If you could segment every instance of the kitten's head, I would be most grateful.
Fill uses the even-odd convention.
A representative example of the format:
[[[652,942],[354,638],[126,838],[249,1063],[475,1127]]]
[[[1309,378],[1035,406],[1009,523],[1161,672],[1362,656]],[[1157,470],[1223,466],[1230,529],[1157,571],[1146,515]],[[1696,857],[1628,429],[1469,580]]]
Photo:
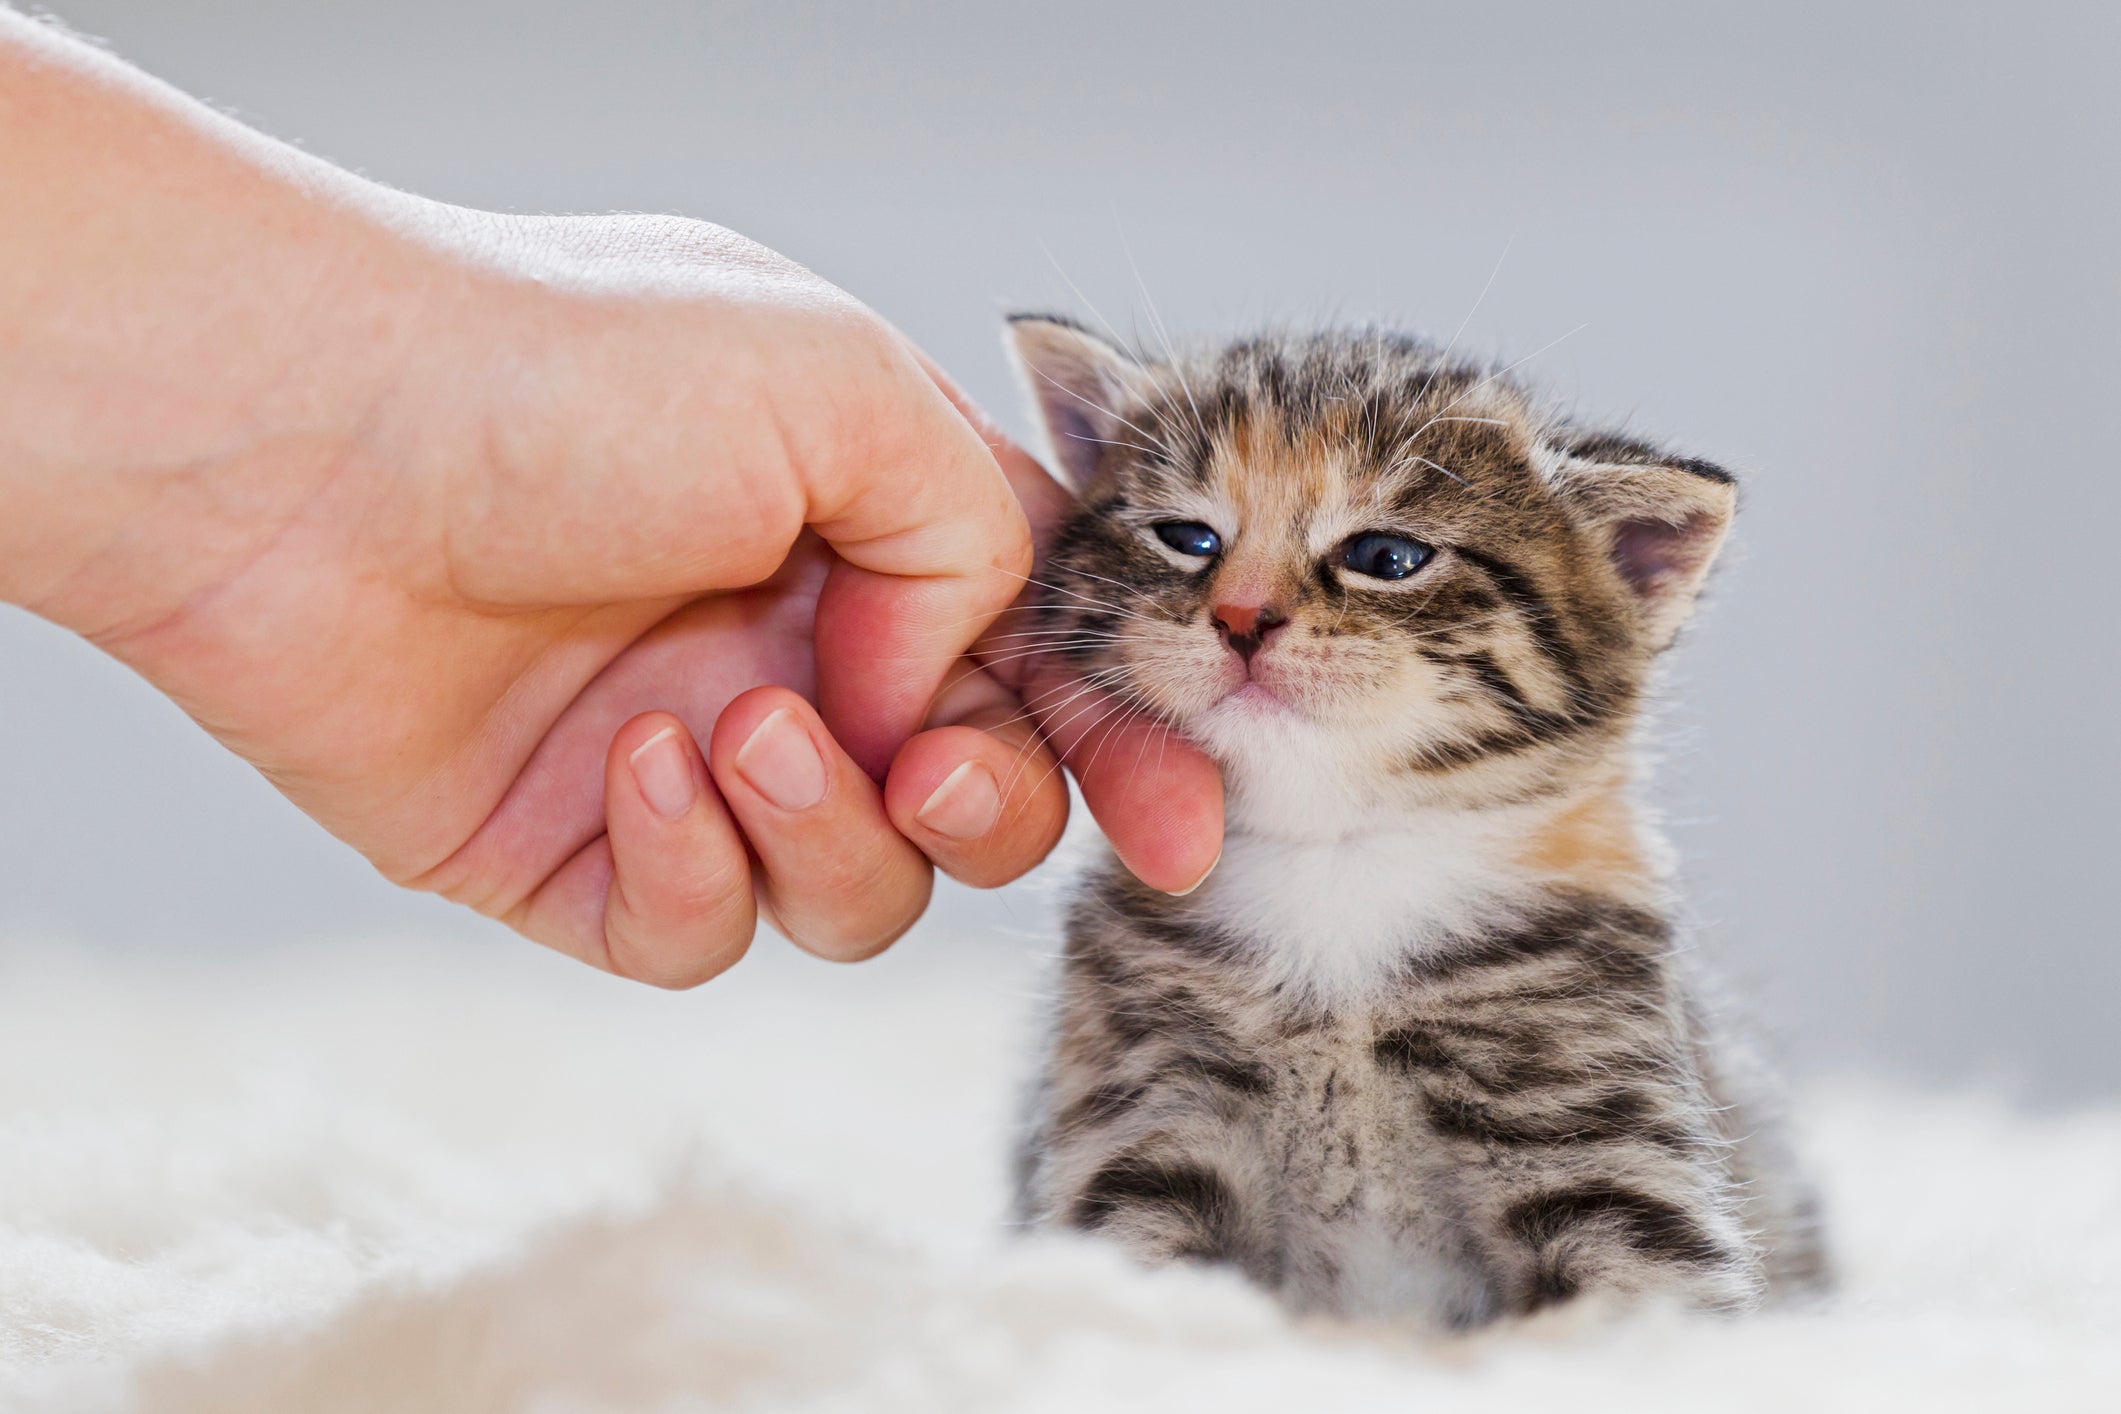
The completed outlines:
[[[1221,761],[1242,796],[1302,797],[1305,777],[1380,801],[1479,804],[1534,796],[1614,771],[1654,657],[1676,634],[1725,535],[1736,494],[1727,472],[1553,416],[1510,381],[1411,338],[1372,330],[1255,339],[1162,360],[1137,355],[1065,319],[1023,315],[1010,321],[1014,349],[1079,507],[1049,549],[1039,627],[1087,679],[1176,725]]]

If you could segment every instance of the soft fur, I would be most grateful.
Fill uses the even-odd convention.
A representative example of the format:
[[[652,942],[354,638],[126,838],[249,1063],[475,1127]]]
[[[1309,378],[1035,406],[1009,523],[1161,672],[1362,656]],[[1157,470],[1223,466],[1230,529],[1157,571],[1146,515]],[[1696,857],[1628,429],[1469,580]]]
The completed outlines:
[[[1614,1324],[1568,1309],[1471,1340],[1291,1320],[1227,1271],[1136,1268],[1093,1239],[1000,1240],[1006,1114],[1041,949],[996,939],[1007,918],[1035,927],[1044,910],[945,891],[938,914],[881,960],[851,970],[818,963],[771,939],[712,987],[678,997],[611,981],[510,938],[285,942],[247,955],[144,939],[97,954],[0,944],[0,1406],[19,1414],[699,1414],[995,1414],[1348,1411],[1889,1411],[2107,1410],[2121,1381],[2121,1237],[2112,1176],[2121,1169],[2121,1107],[2038,1118],[1983,1099],[1863,1085],[1807,1088],[1797,1112],[1833,1216],[1841,1289],[1828,1306],[1737,1322],[1644,1311]]]
[[[1143,357],[1066,320],[1027,316],[1012,322],[1017,356],[1081,502],[1042,566],[1043,600],[1017,644],[1063,656],[1091,691],[1057,709],[1078,714],[1129,703],[1181,728],[1219,760],[1229,789],[1226,853],[1204,886],[1180,899],[1147,890],[1110,859],[1090,875],[1073,910],[1052,1046],[1023,1151],[1023,1214],[1030,1222],[1097,1230],[1153,1262],[1181,1258],[1234,1265],[1299,1309],[1469,1325],[1587,1293],[1665,1293],[1727,1311],[1824,1276],[1808,1200],[1785,1159],[1758,1069],[1720,1037],[1677,952],[1663,849],[1631,799],[1633,738],[1654,663],[1687,618],[1735,508],[1733,478],[1718,467],[1557,416],[1502,374],[1376,329],[1260,338],[1189,354]],[[1380,535],[1399,561],[1370,558]]]

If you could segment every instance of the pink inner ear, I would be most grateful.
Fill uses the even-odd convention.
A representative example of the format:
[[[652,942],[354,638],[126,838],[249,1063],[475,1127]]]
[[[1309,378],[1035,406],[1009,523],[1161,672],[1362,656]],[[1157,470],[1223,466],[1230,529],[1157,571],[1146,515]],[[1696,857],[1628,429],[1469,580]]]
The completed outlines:
[[[1715,518],[1706,514],[1694,514],[1675,524],[1653,519],[1628,520],[1619,524],[1613,533],[1612,554],[1621,574],[1642,597],[1652,599],[1673,585],[1690,579],[1702,569],[1706,546],[1713,538]]]

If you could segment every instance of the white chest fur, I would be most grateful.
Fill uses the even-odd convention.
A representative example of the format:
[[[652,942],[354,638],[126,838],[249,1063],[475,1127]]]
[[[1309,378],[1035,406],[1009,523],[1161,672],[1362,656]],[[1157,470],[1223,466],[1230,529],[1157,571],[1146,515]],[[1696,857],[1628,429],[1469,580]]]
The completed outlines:
[[[1344,733],[1289,720],[1265,732],[1258,723],[1211,718],[1207,724],[1225,770],[1226,847],[1215,871],[1184,906],[1249,949],[1270,982],[1337,1009],[1360,1005],[1394,980],[1407,960],[1520,915],[1560,879],[1529,845],[1583,802],[1572,795],[1489,809],[1455,809],[1412,802],[1396,779],[1374,763],[1387,753]],[[1622,810],[1620,827],[1637,839],[1632,817]]]
[[[1271,833],[1234,824],[1215,874],[1187,901],[1222,931],[1247,943],[1272,981],[1337,1007],[1358,1002],[1388,982],[1406,959],[1509,914],[1533,881],[1512,859],[1523,825],[1481,813],[1429,811],[1392,816],[1372,815],[1355,832],[1327,837]]]

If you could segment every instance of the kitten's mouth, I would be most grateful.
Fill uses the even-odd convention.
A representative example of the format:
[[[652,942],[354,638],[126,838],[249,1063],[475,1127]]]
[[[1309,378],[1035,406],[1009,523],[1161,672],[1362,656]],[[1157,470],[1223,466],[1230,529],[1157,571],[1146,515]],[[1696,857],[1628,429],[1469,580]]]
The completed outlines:
[[[1256,679],[1248,678],[1222,698],[1222,704],[1248,712],[1262,714],[1280,714],[1292,710],[1292,703]]]

